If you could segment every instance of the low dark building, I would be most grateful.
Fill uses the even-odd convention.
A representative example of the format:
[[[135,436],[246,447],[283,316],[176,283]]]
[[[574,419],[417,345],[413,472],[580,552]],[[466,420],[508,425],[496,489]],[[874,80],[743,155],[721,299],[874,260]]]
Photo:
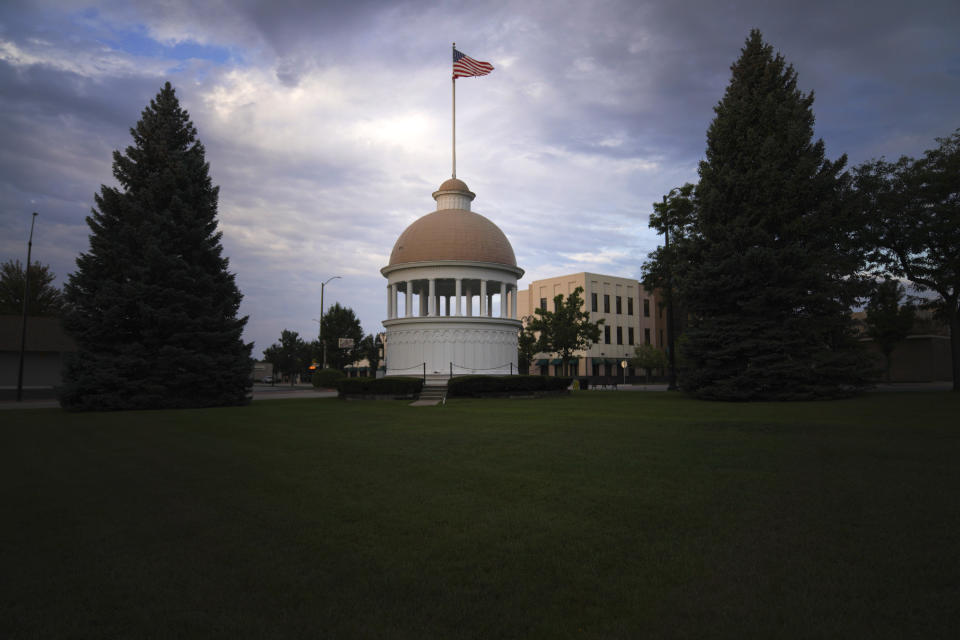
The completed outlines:
[[[77,349],[74,341],[63,329],[60,318],[46,317],[28,317],[24,357],[23,384],[25,394],[32,397],[53,395],[53,389],[60,384],[65,356]],[[0,399],[13,399],[16,393],[22,332],[22,317],[15,315],[0,315]]]

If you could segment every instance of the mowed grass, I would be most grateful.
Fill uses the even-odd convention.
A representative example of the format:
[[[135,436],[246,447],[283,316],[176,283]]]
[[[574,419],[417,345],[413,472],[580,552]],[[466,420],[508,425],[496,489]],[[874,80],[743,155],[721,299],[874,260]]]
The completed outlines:
[[[246,408],[72,415],[54,410],[0,412],[0,489],[5,523],[0,531],[0,636],[5,638],[106,637],[333,637],[337,638],[954,637],[960,622],[960,396],[948,393],[872,395],[833,403],[709,404],[670,393],[579,392],[570,397],[533,400],[463,400],[425,409],[392,402],[345,402],[323,399],[258,402]]]

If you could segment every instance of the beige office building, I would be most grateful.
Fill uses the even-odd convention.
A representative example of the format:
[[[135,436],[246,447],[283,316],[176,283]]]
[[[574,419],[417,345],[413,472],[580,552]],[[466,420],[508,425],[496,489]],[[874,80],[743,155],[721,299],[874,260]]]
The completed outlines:
[[[600,341],[592,345],[585,351],[577,353],[577,376],[623,376],[624,372],[620,363],[633,357],[636,345],[651,344],[662,349],[665,343],[665,327],[658,299],[637,280],[609,275],[582,272],[568,275],[533,281],[524,289],[518,290],[517,303],[519,318],[526,323],[538,307],[552,310],[554,297],[560,293],[565,297],[582,286],[585,310],[589,312],[591,321],[606,320],[601,327]],[[530,374],[559,375],[562,370],[558,354],[539,353],[535,356],[530,370]],[[627,375],[634,375],[634,371],[628,367]]]

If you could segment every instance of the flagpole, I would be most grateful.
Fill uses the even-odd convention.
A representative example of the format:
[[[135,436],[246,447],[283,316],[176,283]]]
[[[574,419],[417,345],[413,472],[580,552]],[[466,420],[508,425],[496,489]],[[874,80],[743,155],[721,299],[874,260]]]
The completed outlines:
[[[455,77],[452,73],[452,178],[456,179],[456,160],[455,137],[455,126],[456,122],[455,113]],[[455,41],[452,45],[452,47],[455,51]]]

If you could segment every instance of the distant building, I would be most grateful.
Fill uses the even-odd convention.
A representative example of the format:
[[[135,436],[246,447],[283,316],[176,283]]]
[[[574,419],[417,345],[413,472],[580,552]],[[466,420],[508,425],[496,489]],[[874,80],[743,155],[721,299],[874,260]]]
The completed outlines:
[[[61,384],[64,361],[68,354],[76,351],[76,343],[64,331],[60,318],[46,317],[28,317],[24,358],[23,387],[34,395],[39,391],[52,395],[53,388]],[[0,315],[0,387],[5,395],[17,387],[22,330],[22,317],[18,315]]]
[[[265,361],[254,361],[251,376],[255,382],[261,382],[268,379],[272,381],[273,375],[273,364]]]
[[[928,382],[952,380],[950,333],[947,324],[936,319],[931,311],[921,309],[916,315],[913,327],[907,337],[895,346],[891,356],[890,382]],[[857,312],[853,314],[861,335],[860,339],[875,356],[876,365],[882,372],[886,367],[886,363],[879,346],[866,335],[865,312]]]
[[[586,350],[577,354],[576,376],[623,376],[621,362],[628,361],[627,376],[636,375],[628,365],[637,345],[649,344],[662,349],[666,343],[665,328],[658,299],[637,280],[611,275],[582,272],[534,281],[517,295],[519,315],[525,322],[534,316],[534,311],[537,307],[552,310],[554,296],[561,294],[566,297],[578,287],[583,287],[582,296],[591,321],[604,320],[599,341]],[[559,375],[563,369],[557,354],[540,353],[535,356],[530,374]]]

